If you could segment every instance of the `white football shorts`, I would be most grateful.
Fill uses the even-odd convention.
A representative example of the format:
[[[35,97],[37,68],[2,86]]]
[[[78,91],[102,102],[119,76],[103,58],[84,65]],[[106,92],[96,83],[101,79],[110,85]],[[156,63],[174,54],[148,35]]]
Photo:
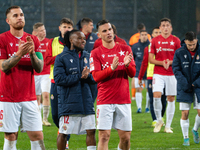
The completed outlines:
[[[104,130],[110,130],[112,129],[110,128],[117,129],[125,131],[132,131],[132,117],[131,108],[131,104],[105,104],[103,105],[97,105],[96,113],[97,121],[97,129]]]
[[[192,103],[188,103],[180,102],[179,105],[179,109],[182,110],[190,110]],[[194,99],[193,104],[193,109],[200,109],[200,103],[197,102],[197,98],[195,93],[194,96],[193,101]]]
[[[93,114],[89,115],[75,115],[61,116],[59,120],[59,133],[68,134],[78,134],[76,135],[82,134],[86,134],[86,130],[89,130],[96,129],[95,120],[95,115]]]
[[[170,95],[173,96],[177,95],[177,81],[174,75],[170,76],[167,76],[155,74],[153,76],[153,82],[152,80],[153,88],[153,92],[161,92],[163,95],[163,90],[165,87],[165,92],[166,96]]]
[[[18,132],[18,129],[20,126],[21,132],[30,131],[42,131],[42,122],[41,115],[39,110],[38,105],[36,100],[32,101],[30,101],[14,103],[10,102],[0,102],[0,132],[9,132],[13,133],[14,132]]]
[[[51,82],[51,78],[50,80],[49,75],[36,75],[34,76],[35,80],[35,87],[36,95],[40,95],[44,92],[46,92],[50,93]]]
[[[140,86],[138,82],[140,80],[136,77],[134,77],[135,81],[135,88],[141,88],[139,87],[143,88],[144,80],[142,80],[142,86]]]

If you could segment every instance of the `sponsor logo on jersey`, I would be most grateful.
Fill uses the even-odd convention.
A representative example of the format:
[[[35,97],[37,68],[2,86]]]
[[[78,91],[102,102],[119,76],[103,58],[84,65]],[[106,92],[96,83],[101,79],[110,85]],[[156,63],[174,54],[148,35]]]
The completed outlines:
[[[158,44],[160,44],[160,41],[158,41]]]
[[[113,55],[108,55],[108,57],[115,57],[117,55],[115,54],[111,54]]]
[[[13,43],[10,43],[11,48],[13,45]]]
[[[138,50],[140,50],[140,47],[138,47]]]
[[[87,58],[84,58],[84,62],[87,64],[88,63]]]
[[[162,49],[161,47],[160,47],[156,49],[157,53],[163,50]]]
[[[120,50],[119,55],[120,53],[120,56],[126,55],[125,54],[124,55],[125,51]]]
[[[187,58],[187,55],[184,55],[185,59]]]
[[[105,54],[102,54],[102,57],[105,58]]]
[[[174,45],[175,42],[171,41],[170,44],[170,45]]]
[[[162,44],[168,44],[168,42],[162,42]]]
[[[93,57],[90,58],[90,63],[94,62],[93,61]]]
[[[73,59],[70,59],[70,62],[73,63]]]

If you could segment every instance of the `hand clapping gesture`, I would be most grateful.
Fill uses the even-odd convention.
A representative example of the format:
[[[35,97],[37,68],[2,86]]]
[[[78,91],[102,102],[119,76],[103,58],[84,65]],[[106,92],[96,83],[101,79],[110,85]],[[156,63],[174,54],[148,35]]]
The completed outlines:
[[[124,56],[124,61],[125,67],[128,67],[130,63],[133,58],[132,53],[128,54],[129,52],[127,50],[125,57]]]

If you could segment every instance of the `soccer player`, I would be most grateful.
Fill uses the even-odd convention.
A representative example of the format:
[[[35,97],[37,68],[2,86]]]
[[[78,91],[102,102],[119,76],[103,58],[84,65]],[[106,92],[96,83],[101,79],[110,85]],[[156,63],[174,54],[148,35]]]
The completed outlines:
[[[129,150],[130,146],[130,138],[132,127],[131,105],[131,101],[129,91],[129,87],[128,76],[134,77],[135,73],[135,64],[133,58],[132,52],[130,46],[115,43],[113,30],[111,24],[106,20],[101,20],[97,25],[99,35],[102,40],[102,45],[95,49],[91,52],[90,63],[90,70],[92,73],[94,79],[98,84],[97,108],[96,112],[97,120],[97,129],[99,129],[99,135],[98,150],[107,150],[111,131],[111,128],[117,129],[120,140],[118,147],[118,150]]]
[[[60,33],[59,36],[56,37],[52,39],[51,38],[48,44],[47,50],[47,54],[45,60],[46,65],[51,65],[50,70],[51,87],[50,91],[51,105],[52,118],[57,127],[59,128],[58,110],[58,102],[57,91],[57,87],[55,83],[53,74],[54,64],[56,56],[62,52],[64,48],[63,41],[64,43],[64,35],[67,31],[71,31],[73,28],[73,22],[71,19],[67,18],[62,18],[62,21],[61,19],[59,29]],[[66,146],[68,149],[68,143],[70,135],[69,137],[68,135],[67,142],[67,146]]]
[[[23,31],[25,23],[24,14],[22,10],[19,6],[10,6],[6,11],[6,21],[10,27],[10,30],[1,34],[0,35],[0,48],[1,52],[0,59],[0,70],[1,74],[0,83],[0,113],[1,111],[0,120],[0,132],[4,132],[4,150],[16,150],[16,146],[18,134],[18,129],[20,125],[21,132],[27,132],[28,136],[31,141],[31,150],[43,150],[45,149],[43,141],[42,124],[41,116],[38,110],[37,99],[35,94],[34,73],[33,69],[38,73],[42,72],[43,66],[43,59],[42,54],[40,51],[40,43],[37,37],[27,33]]]
[[[47,126],[51,126],[51,123],[49,122],[48,121],[49,112],[50,108],[50,102],[49,98],[50,88],[50,84],[51,82],[49,77],[50,73],[50,65],[47,65],[45,63],[43,69],[41,73],[34,72],[35,84],[35,88],[36,92],[37,100],[40,110],[41,110],[42,107],[41,102],[43,98],[43,125]],[[32,34],[36,36],[37,36],[40,41],[41,51],[43,55],[43,58],[45,58],[46,50],[46,46],[47,48],[49,40],[50,39],[46,38],[46,30],[44,24],[40,22],[33,24],[33,30]],[[42,97],[41,99],[41,95],[42,93]]]
[[[162,119],[161,111],[162,111],[161,97],[163,92],[164,87],[165,89],[165,95],[166,93],[168,103],[166,113],[166,124],[164,132],[169,133],[174,133],[171,129],[171,125],[173,118],[175,110],[175,96],[177,92],[176,89],[176,79],[173,73],[172,68],[173,57],[176,50],[176,49],[180,48],[180,42],[179,38],[176,37],[171,34],[172,28],[171,20],[167,18],[164,18],[160,20],[160,25],[161,35],[158,36],[152,39],[150,48],[149,59],[150,63],[155,64],[154,70],[153,81],[153,96],[154,110],[156,117],[158,121],[155,126],[154,131],[155,133],[159,132],[164,123]]]
[[[149,63],[148,59],[149,53],[148,54],[150,46],[151,45],[147,46],[144,50],[144,54],[143,59],[140,70],[138,77],[138,82],[142,87],[142,83],[143,75],[144,77],[146,70],[147,72],[147,82],[148,80],[147,86],[149,95],[150,103],[150,110],[153,121],[152,123],[152,127],[156,127],[155,126],[157,122],[157,119],[154,112],[153,101],[152,83],[153,74],[154,70],[154,64]],[[166,106],[166,97],[164,93],[161,97],[162,105],[162,117],[163,117],[165,112]],[[152,38],[156,37],[161,34],[159,27],[154,27],[152,31]]]
[[[90,73],[89,68],[89,59],[90,53],[83,51],[86,43],[86,39],[84,34],[80,31],[75,29],[65,34],[64,39],[65,46],[63,52],[56,57],[54,69],[54,78],[57,85],[58,91],[58,98],[59,130],[59,134],[57,140],[57,144],[58,150],[65,150],[65,139],[67,134],[83,134],[87,133],[86,140],[87,150],[96,150],[95,129],[96,131],[95,123],[95,119],[94,102],[90,88],[89,83],[96,83]]]
[[[141,65],[143,58],[145,46],[146,48],[150,43],[148,39],[147,32],[146,30],[141,30],[140,33],[140,37],[139,42],[138,42],[132,46],[132,50],[134,59],[136,64],[136,74],[134,78],[134,80],[136,91],[136,103],[138,110],[137,108],[137,113],[141,113],[142,111],[142,92],[143,86],[141,87],[138,83],[138,77],[141,66]],[[145,112],[149,113],[149,99],[148,92],[147,90],[146,97],[146,107]]]
[[[117,43],[123,44],[127,45],[126,41],[123,39],[117,36],[117,30],[114,24],[111,24],[113,29],[114,35],[114,41]],[[99,38],[95,41],[94,45],[93,49],[94,49],[102,45],[102,40],[103,39]]]
[[[197,106],[197,114],[195,119],[195,123],[193,128],[192,131],[195,143],[199,143],[198,129],[200,125],[200,80],[199,76],[200,70],[200,48],[196,34],[194,32],[190,31],[185,34],[185,44],[175,52],[175,53],[172,66],[174,74],[177,80],[177,102],[179,102],[179,108],[182,112],[182,117],[181,115],[180,123],[184,140],[183,146],[188,146],[190,145],[189,138],[189,118],[188,118],[191,105],[193,102],[193,97],[196,95],[198,101]]]

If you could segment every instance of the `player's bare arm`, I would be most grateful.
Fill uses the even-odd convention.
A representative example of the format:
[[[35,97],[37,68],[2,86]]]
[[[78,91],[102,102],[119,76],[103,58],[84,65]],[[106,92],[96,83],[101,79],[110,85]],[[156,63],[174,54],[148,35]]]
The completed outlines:
[[[119,61],[119,57],[115,56],[113,59],[112,66],[111,64],[111,68],[113,71],[118,67]]]
[[[43,69],[44,61],[43,63],[43,58],[41,59],[39,59],[34,50],[35,49],[33,41],[31,38],[31,37],[28,36],[27,39],[28,42],[32,43],[31,47],[29,47],[29,54],[31,61],[33,67],[37,73],[40,73]]]
[[[0,62],[0,68],[3,72],[7,72],[12,68],[19,62],[23,55],[27,54],[29,50],[30,49],[32,44],[29,42],[25,42],[20,40],[19,43],[19,45],[17,53],[13,56],[8,59],[1,59]]]
[[[130,63],[133,58],[132,53],[128,54],[129,52],[127,50],[125,57],[124,56],[124,61],[125,67],[128,67]]]

